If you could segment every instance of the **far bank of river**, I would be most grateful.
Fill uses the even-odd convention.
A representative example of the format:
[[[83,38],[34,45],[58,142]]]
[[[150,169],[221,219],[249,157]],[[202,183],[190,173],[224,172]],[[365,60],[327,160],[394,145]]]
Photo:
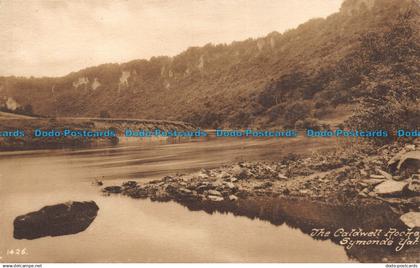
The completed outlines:
[[[120,143],[120,138],[126,128],[151,130],[157,128],[164,130],[175,130],[179,131],[194,130],[193,125],[182,122],[159,120],[114,119],[102,118],[43,118],[29,117],[27,118],[0,119],[0,149],[3,151],[9,151],[71,148],[73,149],[111,146]]]

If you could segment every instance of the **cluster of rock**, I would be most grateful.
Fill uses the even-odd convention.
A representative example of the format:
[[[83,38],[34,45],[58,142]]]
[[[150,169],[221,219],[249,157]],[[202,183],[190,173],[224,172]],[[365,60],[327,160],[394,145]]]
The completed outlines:
[[[247,163],[243,162],[232,166],[227,166],[215,169],[203,169],[199,172],[190,174],[178,174],[174,176],[167,176],[159,180],[154,180],[141,185],[134,181],[129,181],[124,183],[120,186],[109,186],[102,189],[107,193],[122,193],[134,198],[149,198],[156,201],[166,201],[173,200],[181,202],[207,201],[214,202],[228,201],[233,202],[240,198],[244,198],[255,195],[272,195],[276,193],[273,189],[274,181],[288,179],[276,170],[274,164],[258,163]]]
[[[274,163],[262,162],[244,162],[213,169],[203,169],[198,172],[190,174],[178,174],[140,184],[135,181],[128,181],[119,186],[109,186],[102,189],[106,193],[122,194],[135,198],[149,198],[156,201],[167,201],[172,200],[182,203],[207,202],[234,202],[260,196],[275,198],[280,196],[285,197],[297,197],[338,204],[365,204],[383,202],[390,204],[395,211],[401,215],[411,213],[400,218],[409,226],[417,226],[420,210],[420,148],[412,144],[404,146],[393,144],[382,147],[373,154],[369,148],[364,152],[360,150],[337,151],[324,154],[315,154],[310,157],[304,158],[293,155],[286,156],[283,161]]]

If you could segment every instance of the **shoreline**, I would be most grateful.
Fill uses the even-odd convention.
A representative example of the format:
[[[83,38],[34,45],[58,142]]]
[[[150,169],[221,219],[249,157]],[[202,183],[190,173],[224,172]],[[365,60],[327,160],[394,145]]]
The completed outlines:
[[[420,151],[420,147],[413,144],[400,145],[396,144],[382,146],[376,154],[368,154],[356,149],[315,153],[311,156],[303,158],[293,153],[286,155],[280,162],[268,161],[241,162],[216,168],[206,169],[187,174],[179,173],[140,184],[136,181],[128,181],[119,186],[109,186],[102,189],[106,193],[120,193],[135,198],[148,198],[158,201],[172,200],[181,202],[188,201],[210,201],[214,202],[227,201],[234,201],[254,196],[271,197],[297,197],[316,201],[333,202],[337,204],[354,204],[369,203],[373,200],[379,202],[398,203],[396,199],[400,198],[401,204],[408,204],[402,200],[418,199],[419,192],[407,193],[404,188],[398,193],[391,193],[381,192],[377,185],[392,181],[408,184],[417,178],[417,170],[401,170],[391,171],[392,167],[390,163],[395,157],[399,155],[416,153]]]

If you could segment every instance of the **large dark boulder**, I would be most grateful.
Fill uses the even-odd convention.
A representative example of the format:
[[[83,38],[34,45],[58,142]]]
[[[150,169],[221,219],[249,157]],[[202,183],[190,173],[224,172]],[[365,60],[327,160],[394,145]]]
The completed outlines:
[[[70,202],[44,207],[38,211],[19,216],[14,221],[14,238],[19,239],[34,239],[46,236],[58,236],[78,233],[86,230],[96,217],[99,208],[94,201],[90,201],[86,202]]]

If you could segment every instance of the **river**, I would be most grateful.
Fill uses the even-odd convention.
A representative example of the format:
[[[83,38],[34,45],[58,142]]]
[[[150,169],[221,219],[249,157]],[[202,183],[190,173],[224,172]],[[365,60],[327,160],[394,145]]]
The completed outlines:
[[[43,150],[0,153],[0,262],[303,262],[350,262],[344,249],[328,240],[322,241],[313,239],[299,230],[286,225],[276,226],[266,221],[219,213],[208,214],[202,211],[192,211],[174,202],[163,203],[132,199],[122,196],[103,196],[98,187],[92,185],[93,179],[98,178],[105,181],[105,185],[129,179],[145,180],[179,172],[187,172],[204,168],[214,167],[231,162],[250,160],[276,160],[290,152],[301,153],[336,145],[327,139],[272,139],[209,138],[200,140],[176,141],[158,140],[133,144],[122,144],[114,147],[71,150]],[[69,201],[81,201],[94,200],[100,208],[97,217],[87,230],[78,234],[56,237],[48,237],[32,240],[17,240],[13,238],[13,221],[16,216],[38,210],[44,206]],[[25,250],[25,255],[10,254],[11,249]]]

